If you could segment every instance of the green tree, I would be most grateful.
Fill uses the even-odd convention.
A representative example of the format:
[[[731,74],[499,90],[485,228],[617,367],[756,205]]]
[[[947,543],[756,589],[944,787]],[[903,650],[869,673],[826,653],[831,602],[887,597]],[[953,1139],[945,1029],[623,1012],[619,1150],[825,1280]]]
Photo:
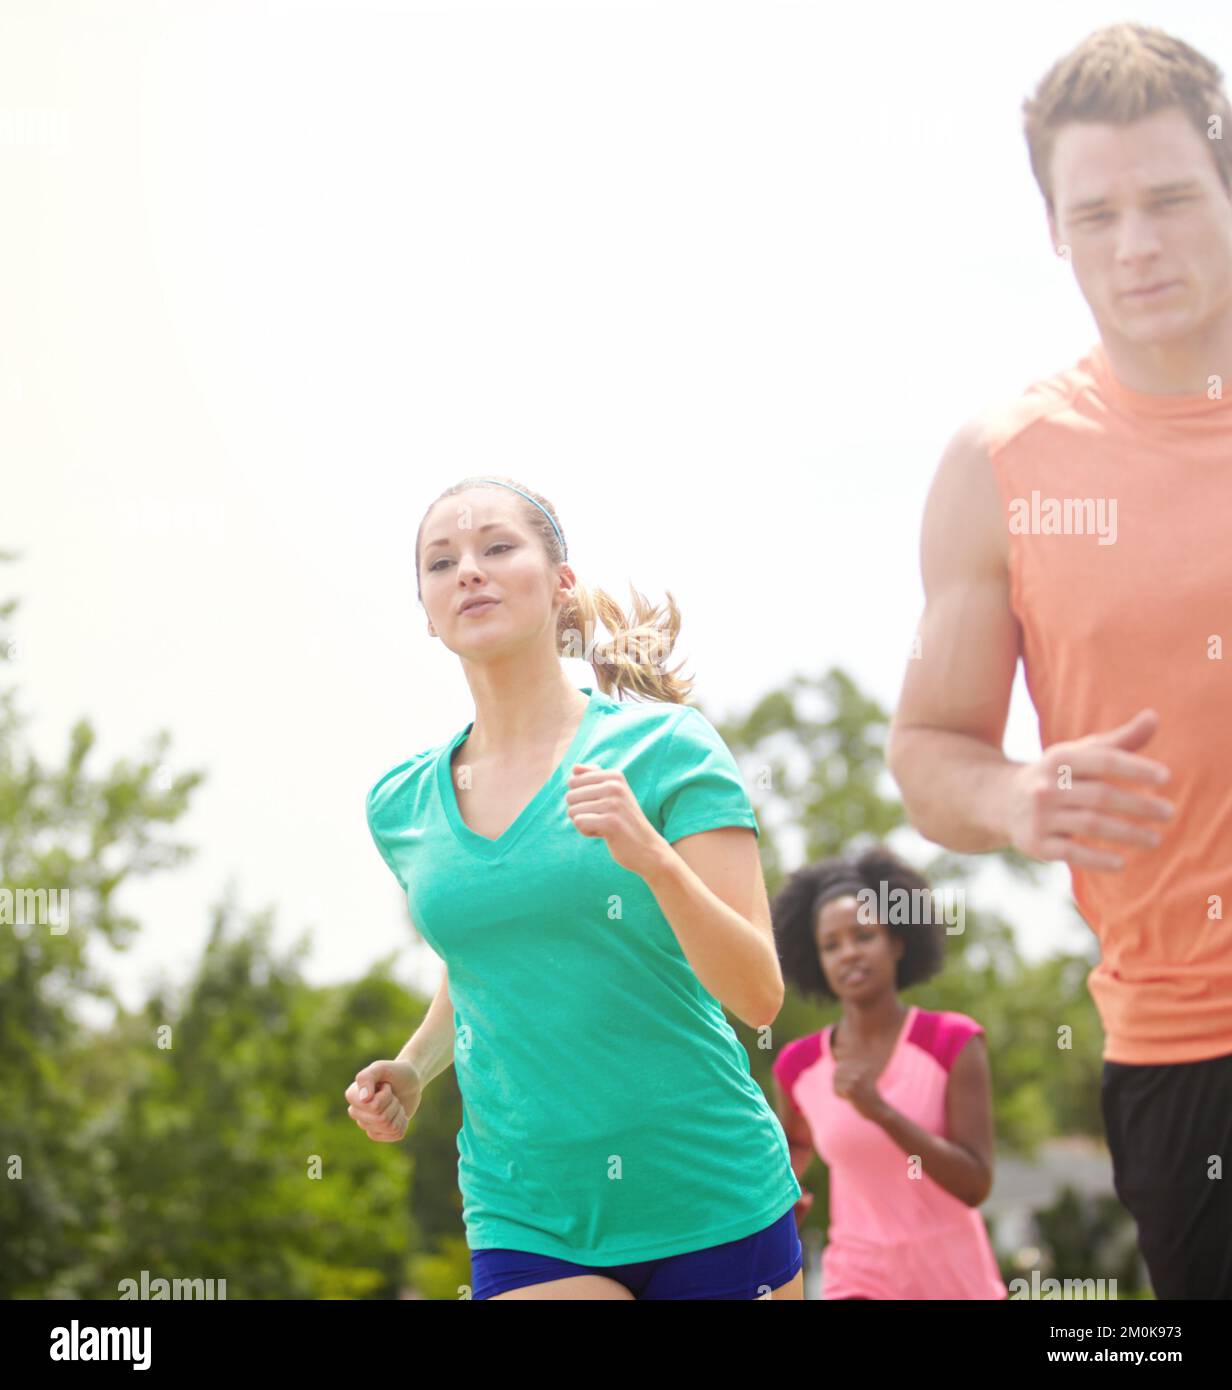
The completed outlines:
[[[151,998],[137,1027],[125,1027],[131,1075],[122,1099],[110,1108],[99,1138],[114,1161],[115,1239],[91,1296],[114,1296],[118,1281],[146,1269],[166,1277],[226,1278],[228,1298],[395,1296],[405,1279],[407,1256],[415,1241],[409,1203],[412,1164],[405,1148],[371,1142],[347,1114],[342,1092],[376,1040],[403,1028],[418,1006],[381,963],[355,984],[314,989],[303,982],[296,962],[309,945],[303,937],[284,958],[272,953],[270,919],[260,917],[232,936],[233,911],[219,909],[196,975],[179,1005]]]
[[[145,755],[97,773],[89,766],[95,733],[84,718],[73,726],[62,766],[47,767],[18,741],[27,720],[18,710],[14,686],[5,678],[19,650],[11,621],[20,601],[12,598],[0,605],[0,957],[0,1157],[6,1169],[0,1192],[0,1297],[41,1296],[54,1277],[70,1280],[103,1236],[104,1221],[96,1197],[109,1163],[91,1141],[91,1104],[72,1068],[80,1028],[72,1006],[84,996],[114,1001],[112,990],[86,960],[85,942],[93,936],[120,950],[130,943],[138,923],[115,910],[115,894],[127,880],[176,866],[192,851],[165,838],[164,829],[182,815],[201,774],[190,770],[171,779],[164,774],[169,735],[160,732]],[[70,908],[56,920],[52,905],[62,901]],[[15,559],[12,552],[1,552],[0,562]]]

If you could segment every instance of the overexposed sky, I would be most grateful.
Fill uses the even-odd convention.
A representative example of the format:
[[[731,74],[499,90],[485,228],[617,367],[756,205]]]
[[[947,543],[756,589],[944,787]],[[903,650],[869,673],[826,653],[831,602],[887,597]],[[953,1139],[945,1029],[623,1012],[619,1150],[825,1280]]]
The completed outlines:
[[[792,675],[840,664],[892,708],[922,601],[917,546],[923,501],[942,447],[964,418],[1082,355],[1096,334],[1067,264],[1053,257],[1021,130],[1020,101],[1054,60],[1095,27],[1128,17],[1163,26],[1229,67],[1227,5],[1206,3],[891,4],[868,8],[768,0],[631,3],[437,3],[0,0],[0,446],[4,463],[0,542],[24,558],[0,569],[3,595],[19,594],[17,679],[38,754],[59,762],[73,720],[87,714],[100,734],[99,769],[170,728],[173,765],[209,772],[177,834],[199,847],[189,866],[128,888],[122,903],[146,924],[132,952],[100,957],[134,1006],[158,971],[181,980],[205,940],[208,906],[233,879],[245,909],[276,908],[282,942],[314,923],[310,978],[345,979],[400,946],[402,978],[432,984],[435,958],[410,943],[399,888],[370,841],[362,809],[366,791],[387,768],[469,723],[474,711],[458,660],[430,637],[414,592],[413,535],[429,502],[463,474],[499,470],[545,493],[560,511],[578,576],[627,600],[629,581],[653,598],[675,593],[697,698],[721,718]],[[1004,896],[1031,953],[1090,940],[1069,906],[1068,872],[1052,865],[1047,894]],[[1011,757],[1037,753],[1036,722],[1019,675],[1006,745]]]

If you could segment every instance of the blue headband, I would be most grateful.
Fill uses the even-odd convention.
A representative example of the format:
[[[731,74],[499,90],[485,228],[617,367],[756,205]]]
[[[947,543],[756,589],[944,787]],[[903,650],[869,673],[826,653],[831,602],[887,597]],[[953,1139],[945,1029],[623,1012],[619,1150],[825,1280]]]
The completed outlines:
[[[494,479],[486,478],[481,481],[507,487],[521,495],[541,510],[551,523],[560,543],[563,555],[567,557],[567,549],[559,528],[556,522],[543,506],[528,494],[510,484]]]

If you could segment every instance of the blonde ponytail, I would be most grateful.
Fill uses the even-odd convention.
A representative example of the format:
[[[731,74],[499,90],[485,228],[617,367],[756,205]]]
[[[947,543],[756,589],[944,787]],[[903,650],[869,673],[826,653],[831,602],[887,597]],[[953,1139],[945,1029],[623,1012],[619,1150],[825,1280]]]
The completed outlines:
[[[684,704],[694,682],[678,677],[680,666],[669,672],[664,667],[680,631],[681,615],[671,592],[667,591],[667,604],[656,608],[630,584],[634,604],[630,618],[604,589],[592,589],[577,581],[573,601],[562,606],[558,627],[559,655],[586,660],[594,669],[600,690],[606,694],[629,691],[640,699]],[[601,623],[611,635],[610,641],[599,642],[596,638]]]

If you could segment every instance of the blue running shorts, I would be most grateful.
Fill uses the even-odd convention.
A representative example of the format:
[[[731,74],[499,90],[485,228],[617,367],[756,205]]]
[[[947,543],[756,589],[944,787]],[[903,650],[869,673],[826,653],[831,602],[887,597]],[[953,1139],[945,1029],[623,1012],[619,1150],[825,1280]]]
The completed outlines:
[[[789,1282],[802,1267],[802,1250],[793,1207],[768,1227],[745,1238],[691,1252],[634,1263],[601,1266],[578,1264],[551,1257],[502,1248],[472,1249],[472,1299],[479,1300],[520,1287],[578,1275],[603,1275],[624,1284],[636,1298],[656,1300],[749,1300],[765,1297],[769,1291]]]

